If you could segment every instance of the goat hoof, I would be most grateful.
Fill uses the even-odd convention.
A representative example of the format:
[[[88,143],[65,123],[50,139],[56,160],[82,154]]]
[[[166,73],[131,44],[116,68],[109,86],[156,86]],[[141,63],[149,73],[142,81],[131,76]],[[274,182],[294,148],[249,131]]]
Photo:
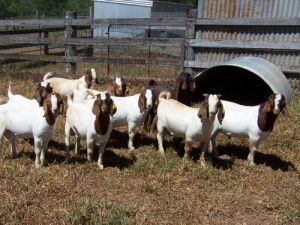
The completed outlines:
[[[135,147],[130,147],[129,149],[130,153],[131,151],[135,150]]]
[[[165,157],[165,155],[164,151],[161,151],[160,149],[159,153],[161,157]]]
[[[104,166],[103,165],[99,165],[99,168],[102,172],[104,170]]]
[[[254,162],[249,162],[249,165],[251,166],[255,166],[258,165]]]

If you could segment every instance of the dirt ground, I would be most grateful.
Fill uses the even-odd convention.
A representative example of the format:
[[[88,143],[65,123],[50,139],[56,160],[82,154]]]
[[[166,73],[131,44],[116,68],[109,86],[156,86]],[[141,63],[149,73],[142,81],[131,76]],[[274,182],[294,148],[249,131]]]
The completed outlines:
[[[58,119],[55,137],[51,142],[46,156],[47,166],[37,170],[34,165],[33,141],[18,139],[17,144],[18,157],[13,160],[9,153],[7,140],[3,140],[0,157],[0,224],[173,224],[296,224],[300,224],[300,134],[299,130],[300,120],[300,98],[294,96],[288,107],[288,113],[279,117],[269,140],[261,145],[255,159],[257,166],[250,166],[247,161],[248,148],[247,140],[234,138],[229,139],[223,135],[218,136],[217,142],[221,155],[219,159],[214,159],[211,154],[207,154],[207,168],[202,168],[197,161],[199,155],[196,149],[192,152],[192,158],[184,167],[182,163],[183,151],[183,143],[168,136],[166,143],[166,158],[161,158],[157,152],[156,130],[147,135],[142,135],[142,129],[139,129],[135,141],[136,150],[130,155],[127,148],[128,135],[124,130],[113,130],[104,155],[104,171],[100,171],[96,165],[97,153],[93,163],[87,163],[85,145],[83,140],[80,155],[74,155],[74,140],[71,138],[71,162],[67,165],[64,160],[64,117]],[[11,69],[2,69],[0,76],[0,94],[5,94],[9,80],[13,81],[12,88],[13,92],[32,98],[35,86],[43,73],[54,68],[48,68],[27,72],[17,72]],[[130,86],[131,94],[138,92],[144,82],[133,82]],[[107,84],[94,87],[103,90]]]

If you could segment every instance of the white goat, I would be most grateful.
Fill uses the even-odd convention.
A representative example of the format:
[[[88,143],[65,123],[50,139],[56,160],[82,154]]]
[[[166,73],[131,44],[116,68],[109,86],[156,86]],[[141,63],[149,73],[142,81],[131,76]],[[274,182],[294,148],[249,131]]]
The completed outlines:
[[[112,119],[113,128],[124,126],[128,125],[128,132],[129,136],[128,147],[130,150],[134,150],[133,141],[135,135],[135,131],[136,127],[142,124],[147,114],[152,107],[155,101],[155,98],[151,89],[147,89],[143,88],[142,92],[138,94],[132,96],[120,97],[112,96],[113,101],[114,101],[117,108],[117,112]]]
[[[210,139],[211,132],[213,128],[215,117],[218,112],[218,118],[221,123],[224,116],[223,108],[218,95],[209,95],[205,95],[205,100],[201,103],[199,108],[193,108],[185,105],[181,103],[176,100],[170,99],[163,99],[160,94],[159,103],[157,111],[157,115],[158,119],[157,124],[157,128],[158,132],[157,135],[159,150],[160,153],[164,156],[163,140],[166,130],[170,132],[175,136],[185,138],[185,144],[184,151],[185,149],[184,160],[188,158],[192,143],[195,142],[202,142],[200,157],[201,164],[205,167],[205,163],[204,156],[205,152]]]
[[[56,119],[58,113],[62,108],[63,102],[61,98],[58,94],[47,94],[41,108],[37,101],[28,99],[20,95],[13,95],[9,87],[8,96],[8,103],[0,106],[0,141],[4,135],[10,140],[10,150],[13,158],[16,157],[15,137],[18,136],[26,138],[34,138],[34,148],[36,156],[35,161],[36,168],[44,165],[45,153],[47,149],[49,140],[53,137],[55,129]]]
[[[214,128],[212,132],[211,143],[212,150],[216,158],[219,154],[216,147],[215,139],[219,130],[225,133],[229,136],[234,136],[245,137],[249,138],[249,147],[250,151],[247,158],[251,165],[255,165],[254,160],[254,155],[260,141],[266,141],[271,133],[273,126],[278,115],[284,108],[286,104],[284,95],[279,94],[272,94],[267,101],[259,105],[255,106],[246,106],[227,101],[222,100],[222,102],[226,115],[221,125],[218,121],[215,121]]]
[[[102,159],[104,151],[112,129],[111,118],[116,111],[113,101],[108,93],[103,94],[99,94],[96,99],[81,103],[79,102],[75,102],[68,107],[65,128],[66,159],[68,161],[70,157],[69,148],[70,131],[72,130],[75,134],[76,138],[76,142],[75,151],[77,154],[80,147],[80,139],[86,139],[87,147],[87,155],[88,161],[92,161],[93,145],[94,142],[100,142],[98,164],[101,170],[103,170],[103,166]]]
[[[54,74],[50,72],[44,75],[43,81],[46,82],[50,83],[54,93],[58,93],[62,96],[66,96],[69,102],[72,98],[74,89],[85,88],[90,88],[93,82],[97,82],[97,78],[95,69],[91,67],[91,69],[86,71],[85,75],[84,75],[78,79],[74,79],[74,80],[57,77],[49,78]]]
[[[128,147],[130,150],[134,150],[133,141],[135,135],[135,131],[136,127],[142,124],[147,114],[152,107],[155,101],[155,98],[151,89],[147,89],[143,88],[141,93],[131,96],[121,97],[111,96],[111,97],[115,104],[117,109],[116,113],[111,119],[113,127],[114,128],[128,125],[128,132],[129,136]],[[75,92],[74,98],[74,102],[81,102],[85,98],[90,98],[94,95],[102,94],[106,92],[99,91],[90,89],[80,89]],[[91,107],[91,104],[88,106]]]

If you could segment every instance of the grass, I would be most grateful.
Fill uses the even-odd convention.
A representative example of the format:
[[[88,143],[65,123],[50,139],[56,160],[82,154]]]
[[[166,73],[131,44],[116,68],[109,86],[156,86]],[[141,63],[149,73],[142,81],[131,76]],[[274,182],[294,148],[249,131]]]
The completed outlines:
[[[225,135],[218,136],[217,142],[221,155],[219,159],[212,158],[211,154],[207,154],[207,168],[203,169],[197,162],[199,153],[193,149],[191,161],[182,165],[183,143],[178,140],[168,137],[165,143],[167,156],[163,158],[158,155],[155,129],[148,136],[137,135],[135,141],[136,149],[131,155],[126,148],[127,134],[122,131],[113,131],[104,156],[104,171],[100,171],[96,164],[97,154],[93,163],[87,163],[84,147],[77,157],[71,148],[72,157],[70,165],[64,162],[64,153],[63,118],[59,118],[55,138],[50,144],[46,159],[49,165],[40,169],[34,168],[34,155],[32,143],[21,139],[17,140],[17,159],[12,159],[9,153],[7,140],[2,141],[0,160],[0,224],[151,224],[300,224],[300,134],[299,130],[300,118],[300,97],[294,96],[285,115],[280,116],[268,141],[260,145],[260,150],[255,159],[258,165],[254,167],[248,165],[247,159],[248,149],[246,140],[235,138],[228,139]],[[45,71],[53,70],[57,71],[64,70],[56,65],[51,65],[26,68],[20,65],[17,69],[12,66],[3,66],[0,81],[0,93],[5,93],[8,81],[13,80],[12,91],[32,98],[35,85]],[[131,80],[131,93],[137,92],[143,83]],[[77,69],[81,71],[89,65],[79,65]],[[106,85],[96,87],[104,90]],[[137,132],[142,133],[141,127]]]

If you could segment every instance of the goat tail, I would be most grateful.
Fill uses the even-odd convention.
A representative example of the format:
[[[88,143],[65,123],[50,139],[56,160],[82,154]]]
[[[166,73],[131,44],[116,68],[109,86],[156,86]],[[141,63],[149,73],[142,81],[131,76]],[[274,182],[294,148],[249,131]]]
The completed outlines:
[[[165,90],[160,93],[158,98],[159,100],[163,98],[164,99],[170,99],[172,94],[171,93],[170,91]]]
[[[43,78],[43,81],[47,81],[48,78],[54,75],[54,73],[53,72],[49,72],[45,74]]]
[[[11,89],[12,80],[11,82],[10,80],[8,84],[7,97],[9,98],[13,96]]]

